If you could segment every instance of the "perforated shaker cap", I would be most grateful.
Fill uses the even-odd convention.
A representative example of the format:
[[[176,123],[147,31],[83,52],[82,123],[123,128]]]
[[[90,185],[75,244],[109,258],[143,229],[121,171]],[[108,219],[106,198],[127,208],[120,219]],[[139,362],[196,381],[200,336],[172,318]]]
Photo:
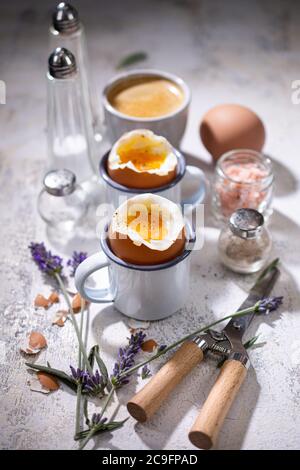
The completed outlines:
[[[49,72],[52,77],[61,79],[68,78],[76,74],[77,70],[77,66],[75,56],[68,49],[61,47],[57,47],[52,53],[49,58],[48,63],[48,68]]]
[[[56,196],[65,196],[72,193],[74,191],[76,183],[76,178],[75,174],[71,171],[66,169],[58,170],[49,171],[45,176],[43,181],[45,190],[50,194]]]
[[[248,239],[252,239],[256,237],[261,231],[264,224],[264,218],[262,214],[256,210],[247,208],[241,208],[234,212],[231,216],[229,222],[229,226],[232,232],[236,235],[241,238]]]
[[[58,31],[65,34],[70,34],[75,32],[79,30],[80,26],[79,16],[77,11],[75,7],[66,2],[60,2],[56,7],[52,15],[52,23],[54,28]]]

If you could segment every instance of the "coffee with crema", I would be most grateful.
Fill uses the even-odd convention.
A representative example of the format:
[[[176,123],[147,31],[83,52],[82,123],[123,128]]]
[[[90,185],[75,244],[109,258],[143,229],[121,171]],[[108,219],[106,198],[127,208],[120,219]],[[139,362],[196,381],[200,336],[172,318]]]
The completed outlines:
[[[125,115],[138,118],[152,118],[159,117],[173,113],[180,108],[184,100],[184,94],[182,89],[172,81],[167,79],[151,77],[145,77],[143,78],[130,79],[123,82],[113,89],[108,97],[109,101],[114,108]]]

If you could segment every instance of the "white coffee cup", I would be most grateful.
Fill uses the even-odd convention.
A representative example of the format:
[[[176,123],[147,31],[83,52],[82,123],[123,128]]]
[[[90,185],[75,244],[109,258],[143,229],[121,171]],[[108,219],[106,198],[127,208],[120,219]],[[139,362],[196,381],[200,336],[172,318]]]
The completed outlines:
[[[107,228],[102,234],[100,242],[102,250],[89,257],[80,264],[75,273],[75,286],[82,297],[91,302],[100,303],[107,303],[112,302],[119,311],[127,316],[140,320],[158,320],[169,316],[182,308],[187,298],[189,291],[190,265],[190,255],[195,242],[195,233],[187,221],[185,228],[187,241],[184,252],[167,263],[155,265],[134,265],[126,262],[117,257],[111,250],[107,242]],[[109,286],[104,288],[89,287],[86,282],[92,274],[108,266],[109,278]]]
[[[173,149],[178,161],[177,170],[177,174],[173,181],[163,186],[156,188],[139,189],[129,188],[114,181],[108,174],[107,168],[109,152],[104,155],[100,162],[100,175],[105,183],[106,201],[111,204],[114,211],[124,200],[139,194],[152,193],[164,197],[185,208],[186,214],[199,204],[203,202],[206,191],[206,179],[202,170],[196,166],[186,165],[184,156],[180,151]]]
[[[178,148],[186,128],[189,104],[191,99],[191,94],[188,86],[182,79],[170,73],[153,69],[139,69],[128,72],[124,72],[113,78],[108,82],[103,91],[102,99],[107,136],[111,143],[115,142],[126,132],[141,128],[152,130],[155,134],[163,136],[173,145]],[[166,115],[157,117],[149,118],[134,117],[126,115],[114,108],[110,102],[109,97],[113,90],[121,84],[131,79],[150,78],[162,78],[171,81],[181,89],[183,93],[183,102],[176,110]]]

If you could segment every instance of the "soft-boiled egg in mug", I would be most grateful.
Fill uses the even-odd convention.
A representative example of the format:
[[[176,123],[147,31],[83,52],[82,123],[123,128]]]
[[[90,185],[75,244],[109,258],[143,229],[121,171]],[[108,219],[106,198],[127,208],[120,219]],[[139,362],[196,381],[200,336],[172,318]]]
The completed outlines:
[[[138,129],[124,134],[113,146],[108,158],[107,170],[110,177],[118,183],[129,188],[149,189],[159,187],[168,184],[176,177],[177,171],[177,158],[171,145],[164,137],[155,135],[151,130]]]
[[[114,212],[110,226],[108,235],[110,247],[114,254],[123,260],[132,264],[145,265],[151,265],[165,263],[175,258],[183,252],[185,245],[185,223],[180,209],[176,204],[169,200],[160,196],[148,193],[148,194],[138,195],[127,200]]]

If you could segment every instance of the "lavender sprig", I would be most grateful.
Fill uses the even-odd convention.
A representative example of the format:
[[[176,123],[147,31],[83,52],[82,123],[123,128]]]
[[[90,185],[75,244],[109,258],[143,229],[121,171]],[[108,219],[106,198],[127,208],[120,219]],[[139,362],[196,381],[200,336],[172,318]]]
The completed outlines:
[[[81,263],[87,258],[88,254],[85,252],[80,252],[74,251],[71,258],[67,261],[67,266],[71,267],[70,277],[74,277],[75,275],[76,270]]]
[[[150,370],[147,364],[143,366],[141,372],[141,376],[142,380],[146,379],[150,377],[152,375]]]
[[[121,374],[125,374],[127,370],[134,366],[135,361],[135,357],[137,353],[141,350],[141,347],[145,339],[146,334],[140,331],[131,335],[128,345],[124,348],[120,348],[118,354],[118,361],[115,363],[111,377],[111,382],[115,388],[119,388],[129,382],[129,378],[125,376],[121,377]]]
[[[63,261],[61,257],[52,254],[51,251],[46,249],[44,243],[36,243],[32,242],[29,246],[33,260],[37,265],[41,271],[45,274],[52,276],[56,274],[63,275]]]
[[[92,416],[91,423],[91,427],[94,426],[102,426],[105,422],[106,424],[107,418],[105,417],[103,418],[102,419],[100,414],[94,413]]]
[[[103,395],[105,394],[104,390],[106,385],[104,379],[97,369],[92,375],[90,372],[83,370],[79,368],[75,369],[74,367],[70,365],[71,373],[72,377],[76,380],[78,384],[82,384],[82,391],[91,395],[96,396]]]
[[[264,314],[267,315],[271,312],[277,310],[280,305],[282,304],[283,300],[283,296],[279,296],[277,297],[271,297],[265,298],[257,302],[256,310],[255,311],[260,314]]]
[[[262,299],[252,306],[221,318],[210,324],[205,327],[198,329],[191,333],[183,337],[166,347],[162,351],[158,352],[148,359],[138,364],[129,367],[124,370],[119,371],[118,379],[120,383],[128,383],[129,377],[132,373],[178,346],[184,342],[193,338],[198,335],[207,331],[213,327],[229,319],[242,317],[253,312],[257,314],[263,314],[268,315],[270,311],[275,311],[281,305],[283,300],[283,296],[278,297],[271,297]]]

